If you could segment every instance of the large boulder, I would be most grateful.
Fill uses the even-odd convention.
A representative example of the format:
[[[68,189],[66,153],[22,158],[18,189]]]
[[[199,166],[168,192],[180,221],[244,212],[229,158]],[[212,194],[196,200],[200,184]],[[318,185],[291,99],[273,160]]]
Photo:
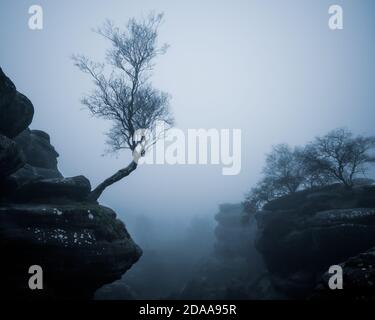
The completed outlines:
[[[61,178],[63,177],[61,173],[57,170],[34,167],[27,164],[25,166],[20,169],[10,176],[8,180],[12,183],[13,183],[18,187],[30,182],[44,179],[48,179]]]
[[[25,165],[11,175],[4,181],[0,182],[0,188],[4,194],[12,198],[19,198],[21,195],[18,191],[21,187],[26,190],[34,185],[37,181],[49,179],[59,179],[63,178],[57,167],[57,158],[59,155],[51,144],[49,135],[43,131],[26,129],[15,138],[13,144],[16,145],[22,155]],[[39,190],[33,190],[28,194],[33,195]],[[22,197],[25,197],[25,192],[23,192]],[[27,187],[28,183],[31,186]]]
[[[351,258],[340,264],[343,271],[343,290],[333,290],[329,288],[329,281],[333,274],[325,273],[322,277],[315,291],[310,298],[314,299],[336,299],[365,300],[369,300],[373,301],[375,298],[375,247],[365,252]]]
[[[15,142],[8,138],[0,134],[0,178],[1,180],[7,177],[25,165],[25,160],[23,155],[20,149]]]
[[[49,298],[80,299],[92,298],[95,291],[105,284],[110,283],[120,278],[141,256],[141,250],[132,240],[122,222],[116,218],[116,214],[111,209],[93,204],[76,203],[63,205],[47,205],[43,204],[27,205],[4,205],[0,207],[0,248],[2,255],[2,262],[0,266],[0,273],[6,275],[3,279],[1,292],[5,294],[7,298]],[[44,274],[44,290],[30,290],[28,286],[29,277],[28,270],[31,265],[38,265],[42,267]]]
[[[256,245],[264,260],[271,275],[270,278],[277,289],[291,297],[301,297],[308,296],[316,285],[318,277],[328,270],[330,266],[346,260],[375,246],[375,185],[360,185],[349,191],[337,185],[313,191],[304,191],[272,201],[262,211],[257,214],[258,230]]]
[[[318,189],[300,191],[271,201],[265,205],[263,209],[266,211],[301,212],[299,216],[303,217],[321,211],[333,209],[339,209],[365,207],[375,207],[375,185],[371,184],[358,184],[354,186],[352,190],[348,190],[340,184],[329,185]]]
[[[32,120],[34,112],[34,107],[27,97],[17,91],[14,85],[8,77],[3,72],[0,67],[0,133],[8,137],[13,138],[28,127]]]
[[[65,178],[45,179],[32,181],[23,185],[17,189],[17,194],[16,198],[18,201],[35,202],[49,202],[63,201],[67,199],[78,201],[85,201],[91,190],[91,185],[89,180],[83,176],[77,176],[75,177]]]
[[[20,198],[18,191],[29,184],[40,180],[49,179],[64,178],[58,170],[51,169],[47,169],[34,167],[27,164],[5,179],[0,181],[0,199],[3,198],[10,200],[10,199],[14,200]]]
[[[57,159],[59,155],[56,151],[54,147],[50,143],[50,138],[48,134],[42,131],[38,130],[34,130],[26,129],[21,133],[14,139],[20,147],[25,155],[27,164],[35,167],[47,169],[52,169],[57,170]]]
[[[11,103],[14,99],[16,94],[16,88],[12,81],[5,75],[3,71],[0,66],[0,110],[5,107],[11,104]]]

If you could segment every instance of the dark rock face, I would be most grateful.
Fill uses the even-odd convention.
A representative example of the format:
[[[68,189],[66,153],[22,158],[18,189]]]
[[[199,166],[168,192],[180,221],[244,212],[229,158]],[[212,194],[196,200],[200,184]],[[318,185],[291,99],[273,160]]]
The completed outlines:
[[[1,292],[6,298],[29,299],[84,299],[93,298],[95,291],[102,286],[118,279],[138,260],[142,253],[140,248],[134,243],[122,222],[116,218],[116,214],[110,209],[88,201],[87,197],[91,189],[90,181],[83,176],[64,178],[56,167],[58,154],[50,143],[49,135],[43,131],[27,129],[33,115],[33,107],[27,98],[18,93],[14,85],[0,69],[0,246],[1,256],[0,273],[5,275]],[[30,290],[28,286],[30,275],[27,270],[33,265],[40,265],[43,270],[44,290]]]
[[[259,230],[257,240],[257,247],[262,255],[271,274],[271,279],[274,286],[289,297],[304,297],[309,295],[322,274],[328,270],[330,266],[344,261],[351,257],[368,250],[375,245],[375,185],[360,185],[349,191],[338,185],[334,185],[315,191],[305,191],[270,202],[257,216]]]
[[[16,137],[14,139],[22,153],[25,159],[26,165],[10,176],[5,183],[8,193],[12,193],[25,184],[45,179],[52,179],[63,178],[57,167],[57,159],[59,155],[51,144],[49,135],[43,131],[26,129]]]
[[[0,69],[0,110],[2,110],[11,104],[15,97],[16,93],[16,88],[12,81],[5,75],[1,68]]]
[[[8,275],[5,280],[5,287],[8,295],[20,298],[34,298],[33,292],[28,289],[28,267],[35,264],[42,266],[44,273],[44,281],[45,289],[41,292],[36,292],[34,297],[73,298],[92,298],[93,293],[104,284],[115,281],[135,263],[141,255],[141,251],[130,237],[121,221],[116,219],[116,215],[111,209],[93,204],[81,204],[51,205],[5,205],[0,208],[0,246],[2,254],[2,273]]]
[[[34,110],[33,106],[29,99],[17,91],[14,85],[10,80],[3,72],[0,67],[0,133],[8,137],[13,138],[29,126],[33,118]]]
[[[96,291],[94,299],[97,300],[136,300],[136,293],[125,283],[121,281],[117,281],[101,288],[97,291]]]
[[[26,129],[21,133],[14,139],[22,150],[26,158],[26,161],[29,165],[40,168],[57,170],[57,159],[59,155],[56,151],[54,147],[50,143],[50,138],[48,134],[42,131],[38,130],[32,130]]]
[[[19,200],[34,202],[42,201],[43,199],[49,202],[55,202],[62,199],[66,199],[78,201],[85,201],[91,190],[91,186],[89,180],[83,176],[79,176],[75,177],[35,180],[23,185],[17,189],[17,193],[16,198]]]
[[[4,179],[25,165],[25,160],[23,155],[20,149],[15,142],[8,138],[0,134],[0,179]]]
[[[43,179],[47,179],[62,178],[62,174],[57,170],[51,169],[47,169],[34,167],[27,164],[9,177],[8,182],[17,186],[17,188],[27,183]]]
[[[375,298],[375,249],[373,248],[370,250],[348,259],[346,262],[340,264],[343,271],[343,290],[333,290],[329,289],[328,284],[329,280],[332,275],[326,272],[322,277],[314,293],[312,294],[311,299],[336,299],[365,300],[369,300],[373,301]]]

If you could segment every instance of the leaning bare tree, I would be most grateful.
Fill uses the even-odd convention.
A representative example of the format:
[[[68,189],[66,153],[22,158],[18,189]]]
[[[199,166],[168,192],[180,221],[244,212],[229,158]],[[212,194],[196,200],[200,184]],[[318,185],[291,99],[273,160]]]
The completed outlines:
[[[108,134],[108,143],[111,151],[116,152],[125,149],[131,150],[133,158],[130,164],[103,181],[90,193],[90,199],[97,200],[106,188],[127,176],[137,168],[139,158],[144,155],[147,148],[159,138],[153,134],[159,122],[163,122],[165,130],[172,126],[173,120],[169,110],[169,98],[168,94],[153,88],[149,80],[151,72],[154,67],[154,61],[157,56],[165,53],[167,48],[166,44],[159,47],[157,43],[158,29],[163,18],[162,14],[157,15],[151,14],[147,19],[141,20],[130,19],[125,30],[121,30],[108,20],[102,27],[97,29],[97,33],[107,39],[111,45],[107,52],[105,63],[96,63],[84,56],[80,55],[73,56],[74,64],[82,71],[92,77],[95,87],[91,94],[83,98],[82,102],[94,116],[112,121],[112,127]],[[141,132],[148,132],[147,136]]]

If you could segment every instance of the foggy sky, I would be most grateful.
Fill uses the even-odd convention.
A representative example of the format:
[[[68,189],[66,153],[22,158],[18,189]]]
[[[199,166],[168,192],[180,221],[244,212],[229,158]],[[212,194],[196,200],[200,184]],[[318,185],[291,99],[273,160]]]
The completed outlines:
[[[168,53],[158,59],[153,79],[155,87],[172,94],[171,106],[178,128],[242,128],[242,170],[238,176],[222,176],[220,166],[142,166],[130,176],[106,191],[102,199],[104,203],[119,209],[118,213],[126,219],[127,215],[146,215],[174,220],[197,214],[215,214],[219,203],[241,201],[244,195],[260,176],[265,154],[274,143],[302,144],[336,127],[346,126],[357,133],[375,134],[374,119],[374,97],[375,51],[374,42],[375,22],[370,15],[374,13],[375,5],[373,0],[343,1],[259,0],[227,1],[201,0],[179,1],[172,0],[148,1],[103,0],[65,1],[38,0],[28,1],[0,0],[0,65],[21,92],[27,95],[34,104],[35,114],[31,128],[44,130],[50,134],[52,143],[60,154],[59,167],[65,176],[86,175],[94,186],[99,182],[127,164],[130,158],[126,152],[118,157],[102,156],[106,149],[104,135],[110,124],[103,120],[92,118],[80,103],[81,97],[93,88],[91,80],[74,66],[69,56],[78,53],[85,54],[96,60],[102,60],[109,44],[90,29],[100,25],[108,18],[123,26],[129,18],[145,16],[152,10],[165,13],[165,21],[160,30],[160,41],[171,44]],[[332,4],[341,4],[344,10],[344,31],[331,31],[328,27],[328,7]],[[28,9],[31,4],[40,4],[44,10],[44,31],[31,31],[28,27]]]

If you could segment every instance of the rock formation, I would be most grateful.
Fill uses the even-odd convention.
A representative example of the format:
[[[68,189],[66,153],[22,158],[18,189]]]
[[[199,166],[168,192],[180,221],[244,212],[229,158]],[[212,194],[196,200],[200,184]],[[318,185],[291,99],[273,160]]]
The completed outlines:
[[[83,299],[92,298],[97,289],[120,278],[141,256],[141,249],[133,242],[124,225],[117,217],[113,210],[87,200],[91,187],[89,180],[82,176],[66,178],[59,172],[57,165],[58,154],[50,143],[49,134],[39,130],[32,130],[28,128],[33,118],[34,108],[31,102],[23,95],[17,91],[15,86],[0,68],[0,245],[1,257],[0,272],[4,277],[2,283],[2,293],[7,298],[34,299],[52,299],[56,298],[69,299]],[[44,290],[30,290],[28,283],[30,276],[28,268],[34,264],[43,267]]]
[[[241,203],[235,204],[224,204],[220,205],[219,210],[215,217],[217,224],[215,231],[216,240],[214,246],[214,253],[210,256],[201,264],[194,277],[177,293],[171,297],[179,299],[207,299],[211,300],[234,299],[257,299],[259,296],[251,290],[253,282],[260,277],[264,270],[264,265],[262,259],[254,246],[254,242],[256,231],[256,224],[254,220],[250,221],[246,221],[246,217]]]
[[[215,230],[216,241],[215,246],[215,253],[224,260],[239,257],[246,257],[248,254],[248,249],[253,241],[253,237],[254,231],[251,225],[244,221],[244,216],[243,209],[241,204],[223,204],[219,207],[220,211],[215,217],[218,224]]]
[[[334,299],[365,300],[369,300],[373,301],[375,297],[375,249],[373,248],[370,250],[350,258],[345,262],[340,264],[343,270],[343,290],[331,290],[328,285],[329,280],[332,275],[326,272],[321,278],[317,287],[311,297],[311,299]]]
[[[330,266],[344,263],[347,275],[344,271],[344,284],[355,273],[356,278],[361,274],[365,278],[365,271],[358,267],[352,272],[353,267],[352,258],[375,247],[375,186],[367,181],[366,184],[357,184],[351,191],[338,184],[325,187],[318,190],[306,190],[271,201],[257,214],[258,232],[256,244],[259,251],[262,255],[270,273],[270,280],[274,288],[289,298],[302,298],[310,296]],[[365,256],[370,257],[371,253]],[[353,261],[358,261],[358,257]]]

